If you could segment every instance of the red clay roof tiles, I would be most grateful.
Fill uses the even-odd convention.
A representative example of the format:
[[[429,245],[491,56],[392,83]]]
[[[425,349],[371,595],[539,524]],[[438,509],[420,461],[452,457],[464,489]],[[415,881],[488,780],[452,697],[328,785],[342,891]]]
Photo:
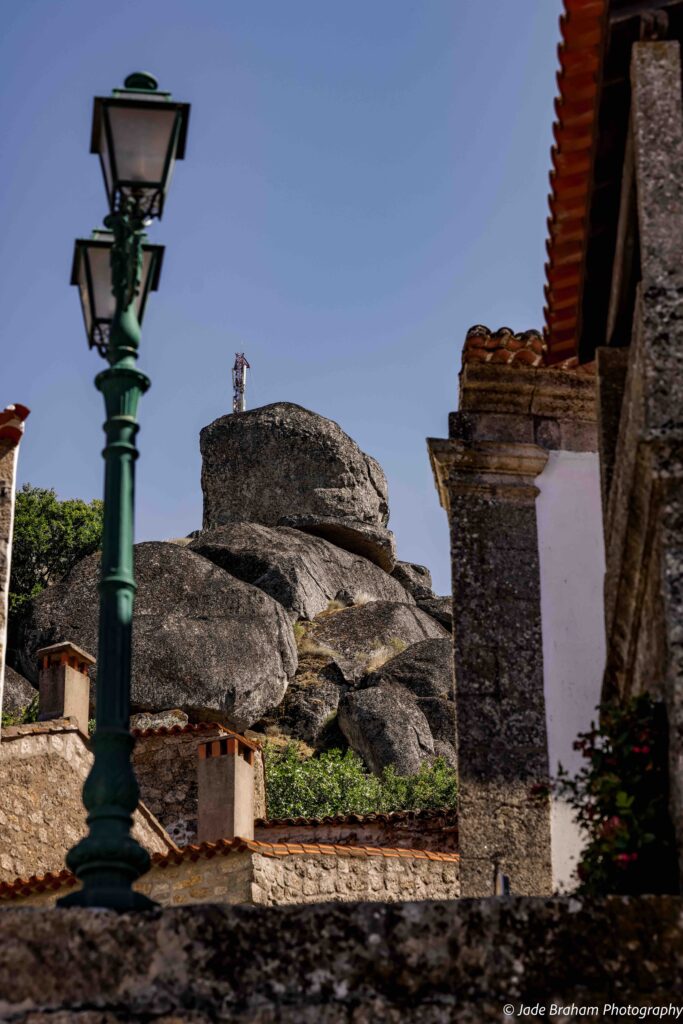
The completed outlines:
[[[558,50],[560,68],[557,77],[559,95],[555,103],[556,121],[553,128],[554,144],[551,152],[549,237],[547,242],[545,332],[547,346],[545,365],[557,365],[577,355],[581,294],[587,237],[590,176],[593,164],[601,68],[607,17],[608,0],[565,0],[565,12],[560,20],[561,40]]]
[[[468,330],[463,350],[463,364],[486,363],[506,365],[518,368],[526,367],[532,369],[548,367],[548,349],[545,341],[538,331],[532,330],[516,333],[506,326],[494,331],[483,325],[475,325]],[[569,371],[592,372],[593,365],[579,366],[576,356],[555,364],[552,368]]]
[[[220,723],[215,722],[201,723],[189,723],[182,725],[152,727],[144,729],[137,728],[132,730],[132,735],[137,739],[141,739],[192,734],[207,734],[216,733],[227,736],[234,736],[250,749],[257,750],[261,749],[259,743],[249,739],[231,730]]]

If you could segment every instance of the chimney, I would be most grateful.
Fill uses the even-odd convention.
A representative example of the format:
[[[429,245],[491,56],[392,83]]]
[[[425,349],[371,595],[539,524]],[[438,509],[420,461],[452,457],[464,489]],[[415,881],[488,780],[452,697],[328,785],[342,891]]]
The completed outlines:
[[[39,660],[39,720],[43,721],[56,718],[71,717],[76,720],[79,731],[86,737],[88,736],[90,685],[89,668],[96,663],[94,658],[77,646],[69,642],[62,642],[41,649],[36,653]]]
[[[198,842],[236,837],[254,839],[254,746],[242,737],[235,735],[229,735],[201,743],[198,748]]]

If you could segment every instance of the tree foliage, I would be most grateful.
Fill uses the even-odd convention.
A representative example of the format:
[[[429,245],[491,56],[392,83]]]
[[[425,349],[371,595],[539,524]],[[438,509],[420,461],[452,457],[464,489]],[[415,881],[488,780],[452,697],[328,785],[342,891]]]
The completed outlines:
[[[418,773],[412,776],[399,776],[392,766],[385,768],[381,776],[371,774],[355,751],[334,749],[309,758],[303,757],[296,743],[291,743],[282,749],[269,744],[264,748],[269,816],[274,818],[289,817],[318,817],[348,813],[369,813],[402,810],[455,807],[457,788],[455,771],[441,758],[437,758],[432,764],[423,763]]]
[[[98,550],[101,545],[103,522],[103,501],[95,500],[88,503],[79,499],[59,500],[54,490],[25,484],[16,497],[9,603],[10,617],[16,617],[25,605],[49,585],[63,577],[80,559]]]

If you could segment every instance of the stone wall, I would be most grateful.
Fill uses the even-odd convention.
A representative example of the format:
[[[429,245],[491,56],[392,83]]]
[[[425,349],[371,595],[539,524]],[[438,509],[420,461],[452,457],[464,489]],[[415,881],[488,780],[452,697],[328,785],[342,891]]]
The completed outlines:
[[[253,902],[253,854],[247,850],[209,859],[202,857],[195,860],[185,857],[177,864],[171,864],[163,868],[154,864],[151,871],[137,881],[134,888],[164,906],[172,906],[210,902],[237,904]]]
[[[184,1024],[407,1024],[501,1024],[504,1005],[597,1007],[592,1020],[634,1019],[605,1010],[605,1006],[662,1007],[678,1003],[683,980],[682,901],[673,897],[612,898],[600,902],[514,898],[392,904],[348,903],[276,908],[197,906],[134,914],[69,910],[10,909],[0,912],[0,1018],[21,1024]],[[553,1019],[570,1019],[569,1012]]]
[[[273,905],[359,900],[380,901],[399,901],[419,899],[452,899],[459,896],[459,865],[457,861],[436,861],[407,857],[320,855],[301,854],[284,857],[268,857],[255,854],[253,868],[253,899],[256,904]]]
[[[0,878],[8,882],[19,876],[29,876],[63,869],[65,853],[86,832],[85,811],[82,801],[82,787],[92,762],[92,756],[81,736],[74,720],[57,720],[31,725],[8,727],[3,732],[0,747]],[[167,853],[169,846],[159,826],[144,809],[135,813],[133,834],[149,852]]]
[[[140,787],[141,798],[179,846],[197,841],[197,782],[198,744],[225,732],[218,723],[214,726],[208,725],[202,728],[190,727],[174,732],[170,730],[148,730],[137,735],[133,756],[133,763]],[[263,761],[261,751],[255,751],[254,763],[255,783],[255,816],[262,817],[266,812]]]
[[[458,853],[457,815],[455,810],[440,811],[394,812],[385,814],[353,815],[324,819],[256,820],[254,839],[270,842],[351,844],[378,847],[396,847]]]
[[[683,648],[680,641],[683,618],[683,436],[683,359],[682,300],[683,288],[683,117],[680,43],[675,40],[634,42],[631,54],[630,148],[627,167],[634,179],[640,276],[623,342],[630,342],[627,355],[617,359],[607,351],[600,354],[601,456],[604,465],[606,562],[605,611],[608,650],[604,686],[604,697],[627,697],[645,691],[664,699],[669,723],[669,804],[676,835],[683,882]],[[623,255],[616,251],[615,280],[620,272]],[[627,206],[622,200],[622,238]]]
[[[452,855],[427,854],[405,850],[375,850],[359,847],[319,848],[313,845],[290,847],[245,842],[232,849],[229,844],[203,844],[179,853],[154,858],[151,870],[134,884],[134,888],[165,907],[199,903],[250,903],[271,905],[358,900],[383,901],[436,898],[452,899],[459,895],[459,863]],[[48,906],[74,888],[75,880],[66,871],[64,876],[53,876],[17,887],[0,887],[0,906],[14,905]]]

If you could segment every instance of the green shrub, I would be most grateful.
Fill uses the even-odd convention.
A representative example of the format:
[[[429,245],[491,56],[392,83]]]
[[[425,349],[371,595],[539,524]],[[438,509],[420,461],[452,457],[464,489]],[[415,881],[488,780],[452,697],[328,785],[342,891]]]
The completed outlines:
[[[454,807],[457,791],[455,771],[440,757],[431,765],[424,763],[416,775],[406,777],[398,775],[392,766],[385,768],[381,776],[376,776],[368,771],[359,756],[350,750],[333,749],[316,756],[304,758],[295,742],[282,749],[268,743],[264,751],[269,816],[273,818],[294,817],[318,817],[348,813],[368,813],[401,810]]]
[[[580,879],[579,893],[590,895],[678,892],[674,834],[668,812],[667,728],[664,707],[645,694],[624,703],[605,703],[600,706],[600,722],[578,737],[573,747],[581,752],[587,762],[574,778],[561,768],[556,786],[560,795],[568,801],[587,839],[577,871]]]

